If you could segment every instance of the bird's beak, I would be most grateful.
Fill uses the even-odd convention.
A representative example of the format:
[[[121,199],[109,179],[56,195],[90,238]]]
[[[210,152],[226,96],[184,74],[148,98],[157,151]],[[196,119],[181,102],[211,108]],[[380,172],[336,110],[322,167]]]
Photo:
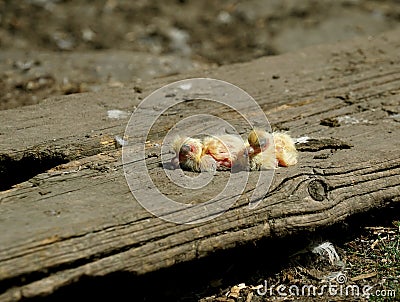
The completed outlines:
[[[253,155],[255,152],[254,148],[250,146],[246,148],[244,156],[245,155],[247,157]]]

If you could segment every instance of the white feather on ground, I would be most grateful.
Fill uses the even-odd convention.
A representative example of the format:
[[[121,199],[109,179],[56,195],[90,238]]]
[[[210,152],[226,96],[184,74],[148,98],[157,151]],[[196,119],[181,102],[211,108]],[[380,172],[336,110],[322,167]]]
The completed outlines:
[[[340,258],[335,249],[332,243],[328,242],[323,242],[323,243],[316,246],[312,249],[312,251],[315,255],[316,254],[323,256],[327,256],[330,263],[333,265],[340,263]]]

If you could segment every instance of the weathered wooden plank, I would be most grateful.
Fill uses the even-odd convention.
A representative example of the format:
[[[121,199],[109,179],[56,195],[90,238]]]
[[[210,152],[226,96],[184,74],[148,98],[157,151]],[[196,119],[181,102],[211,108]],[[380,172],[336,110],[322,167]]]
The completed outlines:
[[[319,46],[283,56],[263,58],[252,62],[218,68],[201,75],[219,78],[236,84],[254,96],[274,126],[290,130],[294,137],[309,136],[316,139],[316,144],[303,145],[298,166],[277,170],[270,190],[261,204],[251,211],[246,205],[253,189],[250,182],[248,189],[234,206],[221,216],[204,224],[194,225],[178,225],[161,220],[148,213],[134,200],[124,178],[121,160],[121,149],[115,146],[114,136],[123,135],[127,119],[109,119],[106,110],[119,109],[130,113],[145,95],[176,78],[164,78],[143,86],[143,94],[133,90],[113,89],[99,93],[81,94],[48,100],[39,105],[0,112],[0,153],[1,180],[10,183],[30,179],[0,193],[0,299],[7,301],[49,293],[86,275],[102,276],[119,270],[142,274],[207,255],[218,249],[232,248],[236,245],[266,237],[281,237],[335,223],[352,214],[397,202],[400,191],[399,127],[400,63],[400,32],[396,31],[371,39],[360,39],[340,45]],[[151,143],[159,143],[168,128],[183,116],[211,110],[207,101],[181,105],[176,112],[163,119],[150,136]],[[180,192],[163,175],[159,157],[149,157],[148,162],[149,172],[165,194],[179,198]],[[212,197],[220,190],[229,176],[229,172],[219,172],[208,189],[191,194],[191,201]],[[213,113],[236,124],[237,119],[235,113],[215,105]],[[320,125],[325,118],[335,119],[339,128]],[[159,154],[159,148],[150,146],[146,152]],[[342,143],[334,145],[331,138]],[[271,75],[280,75],[274,80]]]

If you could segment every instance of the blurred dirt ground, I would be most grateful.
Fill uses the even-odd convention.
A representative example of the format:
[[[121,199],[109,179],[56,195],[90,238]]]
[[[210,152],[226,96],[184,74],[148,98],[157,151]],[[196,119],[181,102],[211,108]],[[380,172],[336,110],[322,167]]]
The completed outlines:
[[[247,61],[262,56],[279,54],[317,43],[334,42],[361,35],[373,35],[400,26],[400,0],[317,0],[298,1],[294,0],[246,1],[231,0],[211,1],[168,0],[164,1],[97,0],[93,1],[63,0],[0,0],[0,110],[37,103],[50,96],[100,90],[103,85],[120,87],[127,83],[139,83],[144,80],[216,65]]]

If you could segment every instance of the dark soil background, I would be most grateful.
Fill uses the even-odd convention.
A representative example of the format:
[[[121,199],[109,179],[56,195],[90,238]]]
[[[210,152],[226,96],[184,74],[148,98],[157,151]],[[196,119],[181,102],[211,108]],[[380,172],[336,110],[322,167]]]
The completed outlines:
[[[164,1],[144,0],[95,0],[91,1],[65,0],[0,0],[0,104],[0,110],[37,103],[50,96],[100,90],[104,86],[121,87],[128,83],[139,83],[144,80],[211,66],[247,61],[262,56],[279,54],[319,43],[334,42],[362,35],[372,35],[395,28],[400,25],[400,0],[308,0],[304,1],[288,0],[252,0],[246,1],[230,0],[210,1],[168,0]]]

